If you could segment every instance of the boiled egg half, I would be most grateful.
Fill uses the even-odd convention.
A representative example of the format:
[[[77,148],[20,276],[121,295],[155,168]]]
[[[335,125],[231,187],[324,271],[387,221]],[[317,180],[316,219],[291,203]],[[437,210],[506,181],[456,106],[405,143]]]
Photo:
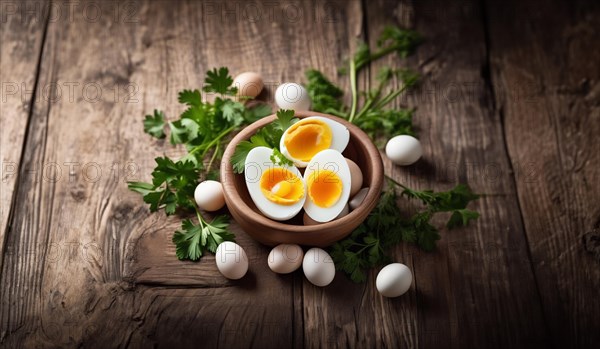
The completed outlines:
[[[249,152],[246,159],[244,173],[248,191],[253,201],[261,213],[267,217],[279,221],[291,219],[301,210],[305,202],[306,196],[306,190],[304,181],[297,167],[293,166],[275,164],[272,159],[273,150],[267,147],[256,147]]]
[[[340,153],[344,151],[348,144],[350,136],[347,128],[343,125],[337,122],[324,117],[314,116],[305,118],[297,122],[286,130],[281,138],[280,145],[280,150],[282,154],[292,161],[297,166],[302,168],[307,166],[316,154],[327,149],[332,149],[336,150]]]
[[[351,176],[349,167],[347,162],[343,155],[338,151],[333,149],[326,149],[319,152],[311,159],[306,168],[304,175],[307,191],[306,200],[304,204],[304,210],[308,216],[317,222],[327,222],[336,218],[343,210],[348,201],[351,188]]]

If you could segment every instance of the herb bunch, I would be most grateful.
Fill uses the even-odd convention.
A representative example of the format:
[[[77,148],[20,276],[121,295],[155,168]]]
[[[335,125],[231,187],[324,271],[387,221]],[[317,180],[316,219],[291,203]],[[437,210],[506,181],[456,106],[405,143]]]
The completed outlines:
[[[294,124],[298,119],[293,117],[295,114],[294,110],[285,110],[281,109],[276,112],[277,119],[273,122],[260,129],[251,137],[249,141],[243,141],[238,144],[232,157],[231,162],[234,172],[239,174],[244,172],[245,161],[248,154],[252,149],[261,146],[267,147],[273,149],[273,154],[270,159],[274,164],[283,165],[293,165],[293,162],[285,157],[279,150],[280,140],[283,135],[284,131]]]
[[[349,237],[334,244],[330,250],[337,269],[344,271],[354,282],[364,282],[366,275],[364,270],[390,262],[387,250],[402,241],[416,244],[425,251],[432,251],[440,238],[439,229],[430,223],[433,216],[442,212],[452,212],[445,228],[450,229],[466,225],[480,214],[465,208],[468,203],[478,198],[466,185],[459,184],[450,191],[436,192],[429,190],[420,191],[409,188],[389,178],[387,189],[382,193],[379,203],[369,216]],[[408,69],[395,69],[385,66],[379,70],[376,77],[377,83],[375,87],[367,91],[359,91],[357,81],[358,74],[371,63],[394,52],[403,59],[412,54],[422,39],[416,32],[395,27],[386,27],[377,41],[377,47],[373,50],[365,43],[360,43],[356,52],[344,67],[340,69],[340,73],[349,75],[352,98],[350,107],[342,103],[343,91],[330,80],[320,71],[312,69],[306,72],[307,88],[314,110],[342,117],[356,125],[368,134],[377,145],[383,145],[380,141],[399,134],[415,135],[412,120],[414,109],[400,108],[389,108],[389,104],[419,82],[419,74]],[[420,200],[425,208],[409,217],[399,216],[397,187],[402,189],[400,196]],[[390,83],[396,79],[401,82],[400,86],[389,88]]]
[[[234,132],[243,126],[271,113],[271,107],[262,103],[250,108],[232,98],[237,92],[237,88],[231,86],[233,81],[227,68],[222,67],[207,72],[203,92],[217,95],[212,102],[204,101],[200,90],[185,90],[179,93],[178,101],[187,107],[177,120],[166,122],[163,111],[155,110],[153,115],[146,115],[144,122],[144,132],[158,139],[163,139],[168,136],[164,129],[169,129],[169,139],[171,144],[185,146],[187,153],[182,159],[174,160],[166,156],[155,158],[157,166],[153,169],[151,182],[128,182],[129,189],[142,195],[144,200],[149,206],[151,213],[163,209],[168,216],[177,213],[195,212],[198,221],[197,225],[190,219],[183,220],[181,230],[176,232],[173,237],[178,259],[198,260],[207,250],[214,253],[219,243],[226,241],[233,241],[234,236],[228,229],[228,216],[218,216],[209,222],[205,219],[195,203],[194,190],[201,179],[216,179],[220,176],[214,165],[220,161],[226,143]]]
[[[353,282],[365,282],[367,269],[388,263],[392,261],[387,253],[389,248],[401,242],[414,243],[425,251],[431,251],[435,249],[436,243],[440,238],[439,229],[430,223],[434,215],[443,212],[452,212],[446,224],[447,230],[468,225],[469,221],[478,217],[478,213],[466,208],[469,202],[479,198],[467,186],[460,184],[448,191],[442,192],[434,192],[430,190],[416,191],[390,179],[387,188],[381,195],[379,203],[364,222],[348,237],[334,244],[331,250],[331,256],[337,268],[347,273]],[[397,186],[403,190],[400,195],[420,200],[425,208],[408,217],[400,216],[397,203],[398,197],[396,190]]]

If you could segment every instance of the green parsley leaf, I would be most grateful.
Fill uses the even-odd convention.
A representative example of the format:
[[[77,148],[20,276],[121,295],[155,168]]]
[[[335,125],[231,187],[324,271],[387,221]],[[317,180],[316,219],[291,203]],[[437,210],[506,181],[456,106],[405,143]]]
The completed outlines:
[[[245,109],[244,105],[238,102],[228,99],[223,101],[222,100],[220,107],[224,117],[229,123],[237,126],[242,124],[245,119],[244,115]]]
[[[270,159],[275,165],[284,166],[292,166],[293,162],[284,156],[277,148],[273,148],[273,151],[271,157],[270,155]]]
[[[293,164],[293,162],[286,158],[279,150],[279,143],[284,131],[298,121],[293,110],[277,110],[277,120],[258,130],[256,134],[251,137],[250,141],[243,141],[238,144],[232,157],[231,162],[234,172],[239,174],[243,173],[245,165],[245,160],[248,154],[253,148],[261,146],[272,148],[274,153],[271,156],[271,161],[280,166]]]
[[[199,107],[203,105],[202,99],[200,91],[196,89],[197,90],[184,90],[179,93],[178,98],[179,103],[189,105],[187,106],[194,107]]]
[[[253,107],[245,109],[244,118],[246,123],[252,123],[268,115],[272,114],[272,110],[271,106],[265,103],[260,103],[262,104],[257,104]]]
[[[312,110],[320,112],[334,114],[332,115],[344,116],[343,105],[341,98],[343,95],[343,91],[329,80],[320,71],[313,69],[311,69],[305,72],[308,82],[306,87],[312,103]]]
[[[413,53],[416,48],[422,41],[421,36],[415,31],[403,29],[393,26],[386,26],[382,32],[377,42],[378,47],[383,50],[391,50],[396,52],[403,58],[404,58]]]
[[[477,219],[480,215],[478,212],[466,209],[461,209],[459,210],[455,210],[452,214],[446,225],[447,229],[452,229],[463,226],[467,226],[471,220]]]
[[[198,137],[199,129],[199,125],[193,120],[188,118],[185,118],[168,123],[171,131],[170,142],[173,144],[179,144],[186,143]]]
[[[188,259],[194,261],[198,260],[205,254],[206,250],[215,253],[219,244],[225,241],[234,241],[234,235],[227,229],[228,225],[228,220],[226,216],[218,216],[212,222],[208,223],[202,220],[197,226],[191,220],[187,219],[182,222],[182,230],[174,233],[172,240],[176,247],[176,254],[179,260],[184,260]]]
[[[277,111],[276,116],[277,114],[277,119],[274,123],[274,127],[277,131],[278,130],[282,131],[282,133],[298,121],[298,119],[294,117],[295,113],[294,110],[287,110],[281,109]]]
[[[211,92],[218,93],[222,95],[235,95],[237,92],[237,87],[231,86],[233,82],[233,78],[229,75],[229,71],[227,67],[222,67],[217,70],[215,67],[212,71],[207,71],[207,76],[205,79],[205,85],[203,89],[206,92]]]
[[[163,111],[155,110],[153,115],[146,115],[143,123],[144,125],[144,132],[145,132],[154,137],[160,139],[165,137],[164,128],[165,124],[164,115]]]

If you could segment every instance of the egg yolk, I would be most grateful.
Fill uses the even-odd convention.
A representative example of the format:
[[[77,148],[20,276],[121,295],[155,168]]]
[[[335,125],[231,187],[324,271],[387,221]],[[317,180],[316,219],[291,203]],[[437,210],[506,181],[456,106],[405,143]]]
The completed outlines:
[[[291,157],[295,159],[307,162],[311,160],[314,155],[323,150],[330,148],[332,140],[332,131],[328,124],[320,120],[314,120],[300,121],[289,128],[284,139],[284,144]]]
[[[297,202],[304,197],[304,186],[302,181],[300,178],[290,171],[281,167],[276,167],[265,170],[260,179],[260,187],[263,194],[269,201],[283,205],[291,205]]]
[[[309,197],[317,206],[325,208],[333,206],[341,197],[343,187],[341,179],[337,175],[337,174],[329,170],[318,170],[310,174],[307,183]]]

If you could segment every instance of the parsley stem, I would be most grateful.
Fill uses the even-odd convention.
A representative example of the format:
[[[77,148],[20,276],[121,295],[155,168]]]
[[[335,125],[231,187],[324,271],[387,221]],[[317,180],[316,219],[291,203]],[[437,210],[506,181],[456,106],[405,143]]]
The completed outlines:
[[[397,181],[395,180],[391,177],[387,175],[384,175],[389,181],[397,186],[401,187],[401,188],[409,190],[410,188],[407,187],[403,185]]]
[[[403,92],[406,90],[407,85],[404,85],[403,87],[398,90],[395,91],[390,93],[384,97],[380,100],[378,102],[374,107],[374,109],[379,109],[383,107],[389,103]]]
[[[220,142],[217,142],[213,153],[206,169],[206,173],[208,174],[209,173],[215,159],[219,150],[220,146]]]
[[[202,216],[200,211],[197,206],[194,206],[199,223],[203,230],[206,222],[204,220]]]
[[[354,59],[350,59],[350,79],[352,98],[352,103],[350,115],[348,120],[349,122],[353,122],[356,112],[358,100],[357,93],[357,84],[356,80],[357,72],[356,63]]]
[[[212,147],[218,142],[225,136],[227,135],[236,128],[238,127],[234,125],[228,128],[215,137],[211,142],[205,145],[206,144],[201,144],[191,149],[191,150],[187,153],[192,154],[196,152],[201,149],[204,149],[202,153],[202,157],[204,157],[208,151]]]

